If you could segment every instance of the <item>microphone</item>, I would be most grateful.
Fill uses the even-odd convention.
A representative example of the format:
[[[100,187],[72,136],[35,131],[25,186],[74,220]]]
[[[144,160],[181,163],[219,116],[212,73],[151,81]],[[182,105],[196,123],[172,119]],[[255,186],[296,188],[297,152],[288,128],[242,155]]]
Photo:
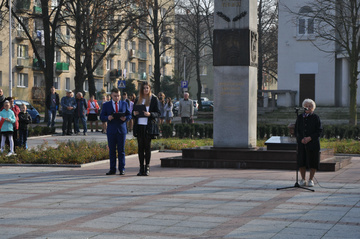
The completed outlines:
[[[305,111],[308,110],[310,109],[306,107],[303,108]]]

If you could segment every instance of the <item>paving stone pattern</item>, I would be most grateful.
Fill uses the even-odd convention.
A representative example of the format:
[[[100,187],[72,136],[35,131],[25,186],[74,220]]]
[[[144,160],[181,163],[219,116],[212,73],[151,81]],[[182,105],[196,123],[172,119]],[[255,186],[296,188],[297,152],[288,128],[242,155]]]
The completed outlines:
[[[294,185],[295,175],[294,171],[258,170],[160,168],[160,158],[179,155],[175,153],[152,153],[151,177],[137,177],[137,157],[128,157],[125,176],[116,175],[105,176],[109,161],[80,168],[22,167],[0,167],[0,238],[57,238],[136,239],[142,238],[148,239],[219,238],[233,238],[252,239],[259,238],[290,239],[305,238],[310,239],[321,238],[328,239],[351,238],[360,238],[360,157],[354,157],[350,165],[336,172],[320,172],[315,176],[319,182],[314,188],[316,192],[311,192],[300,189],[276,190],[277,188]]]

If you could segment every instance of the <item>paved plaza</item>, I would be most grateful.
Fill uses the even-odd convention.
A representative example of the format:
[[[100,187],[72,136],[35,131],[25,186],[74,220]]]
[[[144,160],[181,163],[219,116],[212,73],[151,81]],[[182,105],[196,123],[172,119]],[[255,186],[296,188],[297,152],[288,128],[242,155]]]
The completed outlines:
[[[97,238],[102,239],[111,238],[158,239],[203,238],[274,238],[279,239],[300,238],[317,239],[360,238],[360,157],[354,157],[351,165],[336,172],[319,172],[316,177],[320,184],[316,184],[314,193],[302,189],[276,190],[276,188],[295,185],[295,171],[265,170],[203,169],[160,168],[160,158],[179,155],[179,153],[153,152],[152,157],[151,177],[137,177],[138,161],[136,156],[127,157],[126,175],[104,176],[108,169],[108,160],[78,168],[40,167],[0,167],[0,238]]]

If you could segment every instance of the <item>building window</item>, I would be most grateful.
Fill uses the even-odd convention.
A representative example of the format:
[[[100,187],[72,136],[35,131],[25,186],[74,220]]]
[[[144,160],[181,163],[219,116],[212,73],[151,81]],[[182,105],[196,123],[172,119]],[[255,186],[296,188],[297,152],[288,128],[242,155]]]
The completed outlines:
[[[149,65],[149,76],[152,76],[152,65]]]
[[[153,49],[151,44],[149,44],[149,55],[153,55],[152,54]]]
[[[54,54],[55,52],[54,60],[55,58],[55,62],[61,62],[61,54],[60,50],[55,50]]]
[[[200,75],[206,76],[207,74],[207,66],[201,66],[201,67],[200,71],[201,69]]]
[[[28,56],[28,46],[26,45],[18,45],[17,57],[20,58],[27,58]]]
[[[118,46],[117,44],[118,49],[121,49],[121,39],[118,39]]]
[[[66,90],[70,90],[70,78],[68,77],[66,77],[66,83],[65,88]]]
[[[66,56],[66,63],[70,65],[70,57],[68,56]]]
[[[106,64],[106,69],[109,70],[111,69],[111,59],[107,59]]]
[[[106,86],[106,90],[107,94],[110,94],[112,87],[112,86],[109,82]]]
[[[130,64],[130,72],[135,73],[136,71],[136,64],[132,62]]]
[[[310,7],[306,6],[304,7],[302,7],[299,12],[300,17],[298,18],[297,35],[300,36],[306,35],[310,35],[310,36],[314,34],[314,20],[311,16],[310,18],[310,12],[311,14],[312,10]]]
[[[17,87],[28,87],[28,74],[19,73],[18,76],[18,82]]]
[[[54,77],[54,85],[55,89],[58,89],[59,91],[60,87],[60,77]]]
[[[136,43],[137,42],[133,41],[131,43],[131,49],[136,50]]]
[[[125,40],[125,50],[128,50],[128,40]]]
[[[117,69],[120,70],[121,68],[121,60],[118,60],[117,63]]]
[[[89,88],[88,80],[86,80],[85,79],[84,84],[83,88],[84,86],[84,91],[87,92],[88,92]]]
[[[33,82],[34,87],[39,87],[38,77],[34,75],[33,77],[34,83]]]
[[[0,56],[2,56],[2,41],[0,41]]]
[[[2,71],[0,71],[0,86],[2,86]]]

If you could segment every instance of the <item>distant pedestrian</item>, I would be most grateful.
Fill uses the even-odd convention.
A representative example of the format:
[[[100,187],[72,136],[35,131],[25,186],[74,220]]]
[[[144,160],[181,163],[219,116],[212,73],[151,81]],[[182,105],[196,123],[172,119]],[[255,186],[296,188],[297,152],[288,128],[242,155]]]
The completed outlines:
[[[313,178],[315,174],[319,167],[320,159],[320,138],[322,131],[322,125],[319,116],[313,113],[316,107],[315,101],[309,99],[305,99],[302,104],[304,109],[304,113],[299,115],[296,121],[295,128],[295,134],[297,139],[298,147],[298,165],[301,177],[300,186],[306,186],[306,181],[305,177],[307,168],[311,169],[310,170],[310,174],[307,186],[312,187],[314,186]]]
[[[105,120],[100,119],[102,123],[102,133],[106,134],[107,125],[107,121]],[[101,112],[103,109],[104,103],[108,102],[107,101],[106,98],[107,98],[106,96],[102,96],[102,98],[101,107],[99,104],[100,110]]]
[[[30,115],[27,111],[27,106],[24,104],[23,103],[20,107],[21,111],[18,116],[19,118],[19,147],[27,148],[28,127],[29,123],[30,125],[32,121],[32,119]]]
[[[80,92],[79,91],[76,95],[76,108],[74,112],[75,126],[75,134],[78,135],[80,134],[79,123],[79,121],[80,119],[83,126],[83,134],[86,135],[87,135],[87,122],[86,118],[87,108],[87,101],[83,98],[83,94]]]
[[[58,93],[55,92],[55,88],[53,85],[50,90],[50,92],[46,97],[46,102],[45,102],[47,110],[48,110],[48,118],[47,127],[51,127],[54,132],[55,129],[55,120],[57,111],[59,108],[59,106],[60,102]]]
[[[88,115],[88,120],[90,123],[91,132],[93,132],[93,124],[95,121],[96,132],[99,132],[98,127],[98,116],[99,106],[96,100],[94,95],[91,95],[89,100],[88,101],[87,109]]]
[[[122,100],[126,102],[127,103],[129,107],[129,111],[132,112],[133,108],[133,101],[132,103],[131,99],[129,99],[127,94],[128,93],[124,92],[122,94]],[[127,121],[127,126],[128,132],[131,132],[132,130],[132,120],[128,120],[130,121]]]
[[[171,124],[171,122],[173,118],[173,113],[172,111],[173,107],[172,100],[169,96],[166,101],[166,103],[164,107],[165,115],[165,119],[167,124]]]
[[[72,91],[67,89],[66,96],[62,97],[61,101],[62,111],[63,120],[62,129],[62,135],[71,135],[72,133],[72,124],[74,120],[74,111],[76,108],[76,102],[74,98],[72,96],[71,98]]]
[[[181,100],[180,101],[179,105],[179,109],[181,120],[183,124],[186,123],[191,124],[193,119],[194,112],[194,108],[193,101],[189,99],[189,93],[185,92],[184,94],[184,98]]]
[[[18,140],[19,121],[19,117],[18,116],[20,112],[20,108],[14,102],[14,97],[9,97],[7,98],[10,103],[10,109],[14,112],[15,116],[15,120],[16,120],[13,126],[13,136],[15,150],[18,145],[19,145]]]
[[[4,106],[4,103],[6,99],[6,98],[3,93],[3,91],[4,90],[0,89],[0,108],[1,110]]]
[[[160,111],[160,115],[158,119],[159,123],[159,124],[163,124],[164,123],[165,115],[165,109],[164,111],[165,103],[166,98],[165,100],[165,94],[163,92],[159,92],[158,95],[158,107]]]
[[[1,153],[3,153],[5,148],[5,144],[6,138],[8,138],[10,145],[10,152],[5,156],[10,156],[15,154],[14,151],[13,129],[13,125],[16,121],[14,112],[10,109],[10,103],[7,99],[4,103],[4,108],[0,113],[2,125],[1,128]]]

